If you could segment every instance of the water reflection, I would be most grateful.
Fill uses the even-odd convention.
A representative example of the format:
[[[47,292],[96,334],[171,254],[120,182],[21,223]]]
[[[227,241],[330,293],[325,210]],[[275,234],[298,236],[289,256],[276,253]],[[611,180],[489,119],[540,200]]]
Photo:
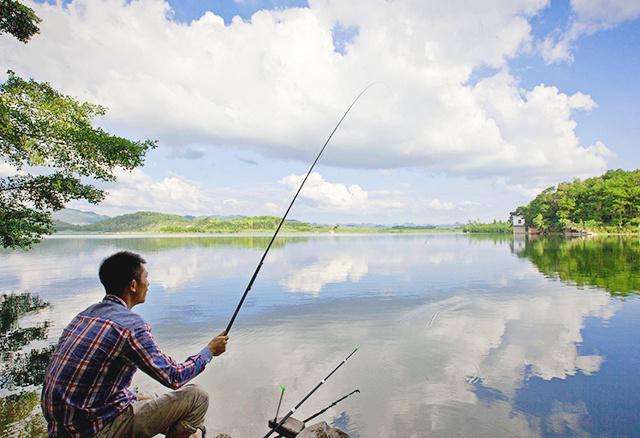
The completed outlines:
[[[211,369],[196,379],[212,394],[208,429],[238,436],[254,436],[274,413],[280,382],[288,387],[284,405],[291,407],[357,343],[361,351],[300,410],[302,418],[357,386],[363,392],[327,412],[323,418],[349,430],[355,436],[547,436],[573,434],[630,434],[638,416],[622,408],[640,402],[640,385],[635,377],[625,380],[625,392],[602,394],[600,387],[611,387],[611,377],[628,369],[640,353],[629,332],[640,311],[634,301],[616,301],[600,287],[617,294],[637,289],[637,241],[608,240],[580,241],[540,240],[531,242],[457,235],[427,235],[419,236],[325,236],[282,239],[272,252],[234,328],[228,353],[213,362]],[[200,349],[225,323],[266,244],[266,239],[198,238],[200,239],[50,239],[29,253],[5,252],[0,254],[0,290],[30,289],[54,304],[48,312],[52,336],[81,308],[101,297],[96,271],[99,260],[118,249],[139,251],[147,258],[152,284],[147,303],[137,309],[153,326],[160,344],[171,354],[182,358]],[[618,410],[616,424],[602,423],[604,409],[597,400],[604,399]],[[139,373],[135,381],[149,392],[161,392],[165,389]],[[595,286],[586,290],[574,284]]]
[[[640,240],[636,238],[622,237],[593,237],[569,239],[557,237],[548,238],[516,241],[512,248],[519,256],[529,258],[543,274],[582,286],[593,286],[605,289],[615,296],[626,296],[640,292]]]

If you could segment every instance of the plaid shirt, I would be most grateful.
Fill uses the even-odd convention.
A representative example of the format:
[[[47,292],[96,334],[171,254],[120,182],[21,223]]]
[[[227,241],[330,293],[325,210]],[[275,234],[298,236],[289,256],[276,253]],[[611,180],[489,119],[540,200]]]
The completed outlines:
[[[41,406],[48,425],[49,436],[72,436],[77,437],[92,436],[127,408],[137,397],[129,388],[135,371],[138,367],[147,374],[166,386],[177,389],[200,373],[211,359],[211,351],[206,347],[198,354],[190,357],[183,363],[178,364],[171,358],[160,351],[152,335],[150,326],[138,315],[128,308],[123,300],[113,295],[107,295],[102,302],[93,305],[76,316],[64,330],[47,368],[42,394]]]

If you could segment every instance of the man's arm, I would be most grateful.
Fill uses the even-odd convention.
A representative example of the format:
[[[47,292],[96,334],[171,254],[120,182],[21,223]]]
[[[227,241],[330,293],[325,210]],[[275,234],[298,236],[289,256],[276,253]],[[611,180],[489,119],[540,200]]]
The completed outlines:
[[[133,363],[144,372],[164,385],[173,389],[178,389],[200,373],[211,359],[225,351],[227,336],[219,336],[215,338],[197,354],[189,357],[182,363],[177,363],[170,357],[162,352],[157,345],[147,324],[131,333],[125,355]]]

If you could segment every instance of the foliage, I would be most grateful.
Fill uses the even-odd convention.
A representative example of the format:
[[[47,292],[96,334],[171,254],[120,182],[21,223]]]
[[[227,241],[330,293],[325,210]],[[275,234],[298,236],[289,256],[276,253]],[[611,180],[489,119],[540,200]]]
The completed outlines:
[[[0,243],[6,247],[27,247],[38,241],[41,235],[51,233],[53,229],[50,212],[62,209],[69,200],[84,199],[95,204],[103,199],[105,192],[82,181],[81,176],[106,181],[115,180],[115,168],[132,169],[143,164],[146,152],[157,144],[151,141],[132,141],[112,135],[92,125],[92,119],[105,115],[105,108],[88,103],[84,103],[56,91],[47,83],[40,83],[33,80],[25,81],[10,71],[7,81],[0,86],[0,154],[19,171],[26,166],[41,166],[52,168],[52,172],[45,175],[20,174],[0,180]]]
[[[27,293],[3,295],[0,305],[0,369],[2,373],[0,379],[0,388],[9,389],[40,384],[44,377],[44,370],[51,354],[51,349],[33,350],[25,353],[20,351],[32,341],[46,339],[49,324],[46,322],[36,326],[24,328],[19,327],[18,322],[19,318],[27,314],[46,308],[48,304],[36,296]]]
[[[34,296],[28,293],[24,293],[20,294],[3,294],[0,304],[0,336],[2,336],[15,327],[19,318],[24,315],[47,307],[48,303],[44,301],[38,296]]]
[[[512,233],[512,228],[510,222],[506,221],[500,221],[495,219],[490,223],[482,223],[478,221],[471,221],[462,228],[463,233]]]
[[[84,199],[95,204],[104,198],[104,192],[80,180],[85,177],[106,181],[115,180],[115,168],[132,169],[141,165],[148,150],[156,146],[151,140],[133,141],[112,135],[92,125],[93,119],[105,115],[106,109],[101,106],[83,102],[57,92],[48,84],[20,78],[8,70],[8,78],[0,87],[0,158],[20,171],[27,166],[49,168],[36,176],[22,172],[8,178],[0,178],[0,246],[12,248],[26,248],[39,240],[41,236],[54,231],[50,212],[62,209],[69,200]],[[0,0],[0,33],[7,32],[26,43],[38,30],[39,19],[31,9],[14,0]]]
[[[48,307],[48,303],[39,298],[28,293],[2,295],[0,303],[0,390],[7,391],[20,391],[0,398],[0,435],[23,436],[46,436],[46,426],[38,408],[39,397],[36,392],[24,392],[24,388],[41,385],[44,379],[45,370],[53,351],[53,346],[41,349],[23,350],[33,341],[46,339],[49,326],[48,322],[25,328],[19,326],[18,322],[21,317]]]
[[[57,221],[56,226],[57,231],[74,232],[137,232],[160,233],[252,233],[259,232],[270,233],[275,230],[281,218],[273,216],[232,216],[228,217],[212,216],[193,217],[151,212],[139,212],[106,219],[89,225],[74,225]],[[443,229],[432,226],[385,226],[363,225],[339,225],[317,224],[293,220],[286,220],[281,231],[291,233],[373,233],[379,232],[394,233],[448,231],[453,229]]]
[[[518,207],[516,213],[524,215],[527,224],[532,225],[544,231],[559,231],[570,229],[612,232],[638,232],[640,224],[640,171],[611,170],[601,176],[582,180],[577,179],[570,183],[566,182],[546,189],[527,205]]]
[[[29,39],[39,32],[38,24],[42,21],[36,15],[32,9],[15,0],[0,0],[0,33],[8,33],[12,35],[22,42],[26,43]]]
[[[615,296],[625,296],[640,292],[640,243],[637,239],[626,238],[621,237],[599,237],[575,239],[566,239],[559,237],[550,237],[527,241],[524,250],[517,255],[530,259],[541,272],[550,277],[556,277],[564,281],[575,283],[579,286],[593,286],[603,288]]]
[[[20,392],[22,393],[12,394],[5,397],[0,397],[0,436],[37,437],[47,437],[46,424],[42,415],[38,415],[40,398],[38,392]]]

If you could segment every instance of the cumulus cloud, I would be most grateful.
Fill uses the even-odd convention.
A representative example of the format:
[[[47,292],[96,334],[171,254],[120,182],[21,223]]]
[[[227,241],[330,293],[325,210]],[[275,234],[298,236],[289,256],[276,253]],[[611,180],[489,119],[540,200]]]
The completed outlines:
[[[320,205],[342,209],[364,206],[367,202],[368,198],[368,194],[358,185],[345,186],[344,184],[327,182],[318,172],[312,172],[309,176],[301,193],[302,196]],[[295,190],[299,187],[305,176],[292,174],[283,178],[280,182]]]
[[[454,207],[453,203],[449,202],[444,202],[440,200],[437,198],[430,200],[427,205],[431,208],[437,210],[450,210],[454,208]]]
[[[83,201],[72,201],[69,207],[96,210],[105,214],[113,215],[128,212],[146,210],[161,211],[166,213],[200,215],[230,214],[253,215],[281,213],[279,207],[269,200],[285,198],[288,194],[281,188],[252,187],[251,189],[222,187],[208,187],[175,173],[171,173],[167,176],[154,177],[139,168],[132,171],[117,170],[117,183],[99,184],[107,193],[103,202],[98,206],[89,205]]]
[[[107,190],[107,195],[103,202],[105,206],[112,207],[133,208],[139,210],[151,208],[169,212],[204,212],[209,210],[206,193],[196,184],[176,175],[167,176],[158,182],[138,168],[132,171],[119,171],[117,176],[119,184],[115,187]]]
[[[583,36],[589,35],[601,30],[610,28],[625,21],[637,19],[640,15],[640,3],[635,0],[572,0],[571,4],[574,16],[566,32],[558,32],[545,38],[540,45],[540,50],[544,59],[549,63],[573,61],[573,51],[576,41]]]
[[[368,272],[368,266],[366,258],[363,254],[355,258],[353,254],[338,254],[330,259],[323,259],[295,272],[288,277],[282,284],[291,292],[299,292],[310,293],[314,295],[318,295],[324,286],[331,283],[340,283],[348,281],[357,282]]]
[[[374,214],[378,216],[382,213],[392,210],[401,210],[406,211],[413,210],[425,212],[442,212],[454,210],[468,210],[479,206],[477,202],[469,201],[454,202],[435,198],[424,197],[420,194],[411,193],[405,190],[380,190],[369,192],[358,185],[349,185],[327,181],[319,172],[312,172],[299,196],[313,202],[313,207],[329,211],[348,211],[355,215],[369,215]],[[281,179],[280,183],[286,185],[293,191],[297,190],[305,175],[292,174]]]
[[[413,167],[474,177],[503,176],[510,182],[528,185],[537,178],[557,180],[557,176],[594,174],[606,167],[606,155],[581,144],[575,133],[574,111],[590,109],[588,95],[566,95],[554,87],[540,85],[531,90],[520,89],[517,79],[507,72],[506,61],[533,44],[528,19],[547,6],[547,0],[504,2],[427,3],[417,0],[398,2],[375,0],[345,2],[329,0],[310,1],[310,7],[257,12],[247,22],[237,18],[226,26],[221,17],[209,12],[188,24],[171,21],[170,6],[161,0],[103,1],[76,0],[68,4],[29,3],[43,19],[40,35],[27,46],[5,36],[0,37],[0,57],[18,73],[49,81],[64,91],[111,108],[104,124],[122,134],[160,139],[161,144],[179,148],[188,145],[246,148],[274,157],[307,160],[353,97],[367,82],[381,82],[364,96],[335,137],[324,163],[346,167],[387,169]],[[334,45],[332,31],[337,24],[355,31],[340,52]],[[483,65],[497,69],[497,74],[474,85],[467,84],[472,72]],[[334,202],[347,204],[362,195],[348,190],[346,197],[330,198]]]

